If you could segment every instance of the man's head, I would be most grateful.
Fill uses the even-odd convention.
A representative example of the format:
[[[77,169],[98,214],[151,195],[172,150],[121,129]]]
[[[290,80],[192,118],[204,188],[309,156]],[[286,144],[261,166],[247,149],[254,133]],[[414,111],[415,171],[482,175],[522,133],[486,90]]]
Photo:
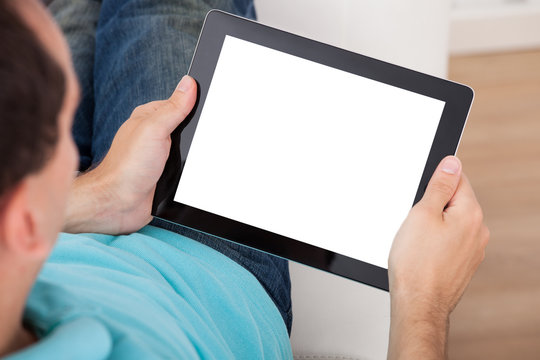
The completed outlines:
[[[0,89],[0,265],[10,263],[12,259],[27,261],[35,266],[43,261],[51,249],[58,232],[62,226],[67,196],[76,164],[76,151],[71,135],[71,123],[78,103],[79,91],[67,45],[61,33],[41,4],[34,0],[0,0],[0,41],[2,48],[0,55],[0,77],[2,85]]]

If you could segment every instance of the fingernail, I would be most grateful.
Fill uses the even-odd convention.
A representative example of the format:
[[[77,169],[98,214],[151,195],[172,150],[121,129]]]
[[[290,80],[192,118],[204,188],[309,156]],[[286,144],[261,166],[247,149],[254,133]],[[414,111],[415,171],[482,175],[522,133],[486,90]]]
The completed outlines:
[[[181,80],[176,89],[177,90],[183,92],[187,92],[191,87],[191,82],[189,78],[189,76],[185,75]]]
[[[460,165],[458,160],[454,157],[452,157],[454,156],[446,158],[443,162],[442,167],[442,171],[449,174],[456,174],[459,170]]]

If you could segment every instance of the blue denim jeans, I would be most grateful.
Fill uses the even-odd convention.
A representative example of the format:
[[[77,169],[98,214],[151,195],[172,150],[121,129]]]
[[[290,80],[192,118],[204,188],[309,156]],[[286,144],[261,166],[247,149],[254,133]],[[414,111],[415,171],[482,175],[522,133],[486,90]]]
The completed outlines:
[[[187,73],[205,15],[212,7],[243,16],[255,18],[253,0],[60,0],[53,0],[49,7],[64,33],[70,46],[75,68],[82,88],[82,100],[76,114],[73,130],[73,135],[80,152],[80,170],[84,171],[100,162],[106,154],[117,130],[130,115],[135,107],[150,101],[168,98],[183,75]],[[283,259],[177,225],[156,219],[151,224],[185,235],[219,251],[246,268],[258,279],[278,308],[290,333],[292,319],[288,262]]]

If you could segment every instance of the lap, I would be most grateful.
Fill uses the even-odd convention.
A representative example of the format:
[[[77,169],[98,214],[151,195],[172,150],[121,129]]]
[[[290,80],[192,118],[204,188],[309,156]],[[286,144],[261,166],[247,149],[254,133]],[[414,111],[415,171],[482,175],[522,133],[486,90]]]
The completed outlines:
[[[288,261],[281,258],[228,241],[175,224],[157,218],[152,221],[151,225],[175,232],[195,240],[208,246],[220,252],[239,264],[254,275],[265,289],[279,310],[290,334],[292,323],[292,310],[290,293],[291,287],[289,272]]]

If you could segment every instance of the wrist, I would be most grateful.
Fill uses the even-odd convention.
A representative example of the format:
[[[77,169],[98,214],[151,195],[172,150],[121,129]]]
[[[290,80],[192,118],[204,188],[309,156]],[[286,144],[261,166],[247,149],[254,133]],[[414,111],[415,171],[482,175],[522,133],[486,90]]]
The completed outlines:
[[[443,306],[431,300],[427,299],[423,296],[416,296],[405,299],[401,298],[397,299],[391,295],[391,317],[396,320],[410,324],[415,323],[422,324],[435,327],[439,329],[446,329],[448,325],[450,312]]]
[[[423,321],[430,320],[439,324],[448,322],[449,315],[451,310],[447,303],[446,299],[435,291],[429,291],[427,286],[421,289],[417,288],[406,289],[402,287],[394,286],[390,288],[391,308],[392,313],[402,317],[409,317]]]
[[[415,293],[417,294],[401,292],[402,293],[391,292],[391,323],[389,353],[388,359],[416,359],[420,358],[429,359],[442,359],[446,358],[446,348],[449,325],[449,312],[445,307],[433,300],[433,297],[426,294]]]
[[[116,214],[113,186],[113,178],[101,172],[99,168],[95,169],[79,176],[73,182],[66,212],[66,219],[64,227],[64,232],[77,233],[87,232],[108,233],[114,233],[115,221],[114,219]]]

